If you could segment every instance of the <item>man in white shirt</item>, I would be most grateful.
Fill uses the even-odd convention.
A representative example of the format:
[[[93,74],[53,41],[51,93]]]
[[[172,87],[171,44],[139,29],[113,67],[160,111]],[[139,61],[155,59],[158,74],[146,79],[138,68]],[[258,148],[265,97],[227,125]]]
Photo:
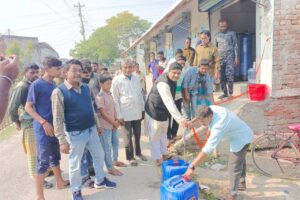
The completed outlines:
[[[167,137],[168,123],[168,119],[170,115],[180,124],[185,127],[186,121],[177,108],[175,104],[176,82],[180,77],[181,73],[182,67],[179,63],[175,62],[170,65],[168,72],[160,76],[156,81],[150,92],[146,101],[145,108],[146,113],[149,115],[149,119],[147,123],[147,127],[148,133],[150,137],[151,153],[152,158],[156,160],[156,164],[159,166],[162,162],[162,156],[167,153]]]
[[[138,79],[136,76],[132,75],[134,69],[133,62],[130,60],[123,61],[121,69],[122,73],[114,78],[112,84],[112,93],[115,104],[118,119],[121,125],[121,132],[124,136],[124,140],[126,153],[126,158],[132,166],[137,166],[137,162],[134,157],[134,152],[132,140],[132,133],[135,138],[135,155],[146,162],[147,158],[141,154],[140,142],[141,130],[141,121],[144,117],[144,104],[142,88]]]
[[[199,112],[197,117],[192,120],[188,125],[189,129],[190,128],[201,125],[204,126],[209,127],[210,135],[205,145],[201,151],[195,159],[190,165],[188,169],[185,174],[188,178],[192,177],[194,173],[195,167],[202,163],[206,156],[214,150],[221,141],[223,137],[228,140],[230,144],[230,159],[229,163],[230,181],[230,193],[225,199],[232,200],[237,199],[238,190],[246,190],[246,159],[245,159],[248,148],[253,139],[253,132],[251,128],[242,120],[233,113],[223,107],[213,105],[208,107],[206,106],[202,106]]]

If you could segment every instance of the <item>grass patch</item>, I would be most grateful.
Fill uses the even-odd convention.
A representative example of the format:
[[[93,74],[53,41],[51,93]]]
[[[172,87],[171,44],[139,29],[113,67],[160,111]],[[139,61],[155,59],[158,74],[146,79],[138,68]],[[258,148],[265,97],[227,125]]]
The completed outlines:
[[[6,139],[13,135],[15,132],[16,134],[16,130],[14,125],[10,125],[12,126],[9,126],[1,131],[0,132],[0,142],[1,142]]]
[[[200,190],[200,197],[201,199],[210,200],[217,200],[217,199],[212,192],[207,192],[204,190]]]

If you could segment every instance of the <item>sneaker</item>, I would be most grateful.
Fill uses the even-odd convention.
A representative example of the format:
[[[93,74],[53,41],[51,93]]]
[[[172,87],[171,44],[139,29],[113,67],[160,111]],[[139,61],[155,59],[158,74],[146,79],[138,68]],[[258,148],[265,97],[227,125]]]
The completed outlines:
[[[222,99],[228,97],[228,95],[226,94],[224,94],[220,96],[219,95],[218,99]]]
[[[97,184],[95,181],[94,186],[94,188],[100,189],[105,188],[109,189],[116,188],[116,183],[109,181],[105,176],[104,179],[102,182],[103,183]]]
[[[80,189],[79,191],[73,192],[72,196],[72,200],[83,200],[83,198]]]

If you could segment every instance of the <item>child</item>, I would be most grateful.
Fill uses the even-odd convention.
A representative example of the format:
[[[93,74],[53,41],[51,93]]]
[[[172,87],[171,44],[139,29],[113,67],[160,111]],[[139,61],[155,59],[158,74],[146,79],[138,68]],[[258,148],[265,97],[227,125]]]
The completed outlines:
[[[112,96],[110,92],[112,82],[112,78],[107,75],[103,75],[100,79],[101,87],[101,92],[97,95],[96,99],[96,103],[99,111],[101,115],[100,121],[104,129],[103,133],[100,136],[100,140],[104,150],[105,154],[105,163],[108,170],[108,173],[115,176],[119,176],[124,175],[120,171],[113,167],[115,166],[119,166],[123,167],[127,166],[123,163],[118,161],[118,139],[119,141],[117,129],[120,125],[118,119],[117,121],[117,116],[114,103]],[[113,152],[113,160],[112,157],[112,150]],[[113,164],[114,160],[114,165]]]
[[[162,57],[159,62],[158,64],[159,66],[159,73],[160,75],[163,74],[164,70],[167,68],[168,62],[165,57]]]

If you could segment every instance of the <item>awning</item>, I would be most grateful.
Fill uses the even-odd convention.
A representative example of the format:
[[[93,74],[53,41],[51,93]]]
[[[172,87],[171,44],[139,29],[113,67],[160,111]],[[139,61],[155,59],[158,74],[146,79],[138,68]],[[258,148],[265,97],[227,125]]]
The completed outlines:
[[[231,2],[232,1],[234,0],[198,0],[198,10],[201,12],[212,12],[217,9],[226,4]]]

